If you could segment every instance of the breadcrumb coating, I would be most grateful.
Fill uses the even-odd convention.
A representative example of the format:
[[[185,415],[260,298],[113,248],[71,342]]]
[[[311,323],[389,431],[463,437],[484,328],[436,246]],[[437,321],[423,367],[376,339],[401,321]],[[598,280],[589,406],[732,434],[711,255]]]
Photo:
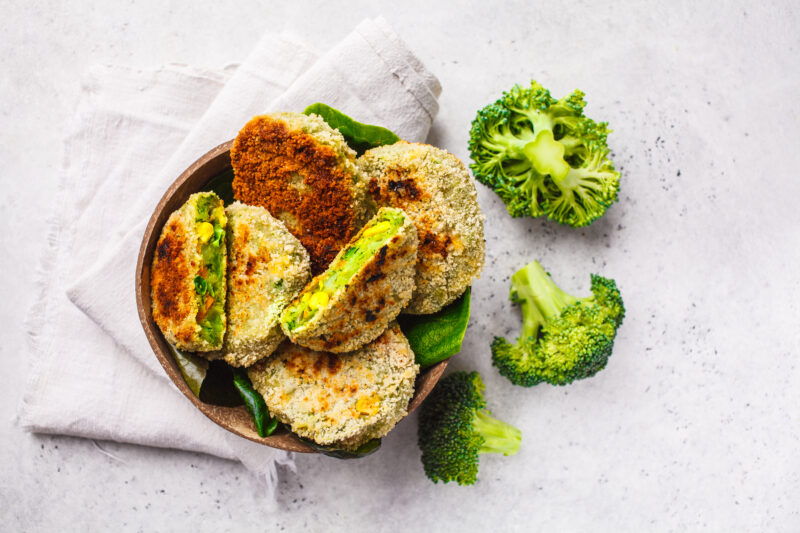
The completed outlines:
[[[201,192],[194,194],[177,210],[170,215],[162,230],[156,245],[151,266],[151,298],[152,316],[167,341],[179,349],[202,352],[209,352],[221,348],[221,341],[218,345],[212,344],[200,337],[200,326],[197,321],[199,308],[194,283],[194,279],[201,271],[203,261],[200,252],[200,243],[196,227],[197,203],[201,197],[212,195],[221,207],[222,203],[213,193]],[[226,266],[226,254],[223,246],[221,251],[223,272]],[[225,291],[225,279],[222,286]]]
[[[380,337],[357,351],[345,354],[317,352],[286,342],[280,345],[272,357],[249,368],[248,374],[256,390],[263,395],[269,411],[282,422],[289,425],[294,433],[323,445],[334,445],[353,450],[370,439],[384,436],[401,419],[407,414],[407,406],[413,394],[415,380],[419,370],[409,345],[397,324],[393,323]]]
[[[280,321],[285,334],[295,343],[314,350],[322,350],[338,353],[347,352],[360,348],[380,335],[408,303],[413,293],[418,240],[415,227],[409,216],[399,210],[391,210],[401,214],[403,222],[389,241],[380,248],[344,286],[338,288],[329,301],[316,315],[300,328],[293,330],[288,328],[285,315]],[[307,292],[312,292],[324,273],[313,279],[297,297],[295,304]],[[360,231],[336,257],[341,256],[359,239]]]
[[[282,222],[310,253],[313,274],[324,270],[336,254],[369,218],[370,208],[365,184],[355,163],[356,153],[348,147],[341,133],[333,129],[318,116],[295,113],[275,113],[252,118],[239,132],[231,149],[231,160],[234,171],[233,189],[235,198],[246,204],[262,206]]]
[[[236,202],[225,208],[228,219],[228,265],[227,330],[224,343],[225,361],[234,366],[248,366],[270,355],[285,337],[280,329],[279,320],[281,311],[302,289],[310,278],[310,262],[308,254],[297,239],[291,235],[282,223],[273,217],[262,207],[246,205]]]
[[[483,224],[484,218],[479,206],[475,186],[466,168],[460,160],[446,151],[430,145],[402,141],[392,145],[378,147],[367,151],[357,162],[369,184],[369,191],[377,205],[397,207],[406,211],[416,224],[419,242],[414,294],[404,312],[411,314],[427,314],[436,312],[459,297],[470,284],[479,276],[484,264],[485,245]]]

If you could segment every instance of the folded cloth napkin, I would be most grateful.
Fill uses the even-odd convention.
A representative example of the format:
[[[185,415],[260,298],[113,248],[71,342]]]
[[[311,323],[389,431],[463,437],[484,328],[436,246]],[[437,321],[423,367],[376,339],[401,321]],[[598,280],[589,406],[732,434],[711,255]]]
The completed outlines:
[[[435,78],[426,72],[381,19],[360,24],[355,31],[299,76],[278,99],[253,97],[252,85],[264,84],[260,69],[247,68],[247,72],[237,72],[164,168],[141,195],[144,200],[136,203],[133,216],[119,232],[127,231],[120,243],[93,265],[68,290],[69,298],[119,343],[152,368],[158,367],[140,325],[131,284],[135,274],[135,264],[144,229],[153,209],[170,183],[194,160],[212,147],[234,137],[239,128],[252,116],[269,110],[300,111],[313,102],[322,101],[360,120],[385,126],[406,140],[421,141],[425,139],[438,108],[437,97],[441,90]],[[272,56],[261,48],[265,59]],[[244,101],[240,95],[244,92],[248,95]]]
[[[264,475],[269,487],[274,487],[276,464],[293,465],[288,454],[248,442],[217,427],[194,408],[169,381],[153,355],[139,323],[133,291],[136,258],[147,219],[166,188],[192,161],[219,143],[234,137],[239,128],[253,115],[272,110],[299,110],[316,101],[324,101],[363,121],[384,125],[410,141],[424,140],[438,110],[439,84],[381,18],[363,22],[335,48],[320,57],[304,44],[288,36],[267,34],[236,71],[212,72],[173,66],[149,72],[112,67],[93,68],[84,84],[82,99],[66,143],[58,198],[40,271],[40,292],[27,320],[31,339],[32,369],[18,415],[19,424],[30,431],[62,434],[197,451],[242,461],[248,468]]]

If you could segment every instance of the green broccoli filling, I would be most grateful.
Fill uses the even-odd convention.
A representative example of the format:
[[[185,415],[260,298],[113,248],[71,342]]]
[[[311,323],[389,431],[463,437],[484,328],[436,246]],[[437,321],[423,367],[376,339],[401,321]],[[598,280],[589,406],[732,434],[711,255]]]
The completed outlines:
[[[382,209],[377,216],[364,226],[355,242],[351,242],[322,275],[306,287],[299,296],[285,311],[285,321],[290,330],[297,329],[313,318],[335,292],[347,284],[364,266],[393,237],[404,222],[405,217],[400,210]]]
[[[220,344],[224,333],[224,284],[225,274],[223,266],[225,239],[225,223],[222,203],[213,193],[200,197],[197,202],[195,223],[199,237],[199,251],[202,261],[199,273],[194,280],[198,309],[196,320],[201,329],[199,334],[202,339],[211,344]],[[212,231],[206,234],[209,228],[203,224],[210,224]]]

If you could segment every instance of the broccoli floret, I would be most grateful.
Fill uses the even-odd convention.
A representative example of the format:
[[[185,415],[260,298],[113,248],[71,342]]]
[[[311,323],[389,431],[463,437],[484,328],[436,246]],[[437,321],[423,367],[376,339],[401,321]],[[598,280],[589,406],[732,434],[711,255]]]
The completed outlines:
[[[494,190],[507,205],[509,213],[514,217],[526,216],[537,217],[545,215],[554,221],[576,227],[586,226],[603,215],[608,207],[617,200],[620,176],[608,158],[607,136],[610,131],[606,122],[597,123],[582,114],[585,106],[584,93],[578,90],[558,101],[541,85],[532,80],[530,87],[515,86],[498,100],[479,111],[471,126],[469,146],[473,162],[470,166],[478,180]]]
[[[460,485],[470,485],[475,483],[478,471],[479,453],[502,453],[510,456],[518,451],[521,440],[520,430],[491,416],[483,396],[484,385],[478,372],[456,372],[442,379],[422,406],[419,419],[419,446],[422,452],[422,461],[427,477],[435,482],[441,481],[446,482],[455,481]]]
[[[591,275],[591,297],[580,298],[567,294],[556,286],[549,275],[538,262],[534,261],[512,275],[510,296],[512,301],[520,304],[523,318],[522,332],[516,344],[511,344],[501,337],[495,337],[491,346],[493,363],[501,374],[517,385],[529,387],[544,382],[556,385],[566,385],[575,380],[590,377],[605,367],[611,353],[617,330],[621,324],[625,313],[623,301],[614,281],[597,275]]]

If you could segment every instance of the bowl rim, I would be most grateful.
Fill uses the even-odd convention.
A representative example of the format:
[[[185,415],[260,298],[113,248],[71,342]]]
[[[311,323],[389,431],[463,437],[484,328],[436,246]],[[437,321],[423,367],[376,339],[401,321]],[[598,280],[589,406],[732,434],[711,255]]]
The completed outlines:
[[[178,194],[192,188],[189,184],[203,169],[230,162],[229,152],[234,140],[229,140],[213,148],[201,156],[179,175],[163,194],[149,219],[142,238],[137,260],[135,280],[136,300],[139,318],[151,348],[173,384],[207,417],[224,429],[254,442],[274,448],[304,453],[320,453],[297,437],[293,432],[280,433],[265,437],[259,437],[244,406],[224,407],[204,403],[191,391],[172,356],[170,347],[152,318],[150,292],[150,265],[156,242],[170,213],[165,214],[167,205]],[[450,360],[446,359],[419,372],[413,395],[408,406],[406,417],[418,407],[431,391],[442,375]],[[184,203],[190,194],[203,189],[194,188],[179,204]],[[222,171],[218,171],[203,182],[205,183]],[[253,426],[249,431],[242,428]]]

